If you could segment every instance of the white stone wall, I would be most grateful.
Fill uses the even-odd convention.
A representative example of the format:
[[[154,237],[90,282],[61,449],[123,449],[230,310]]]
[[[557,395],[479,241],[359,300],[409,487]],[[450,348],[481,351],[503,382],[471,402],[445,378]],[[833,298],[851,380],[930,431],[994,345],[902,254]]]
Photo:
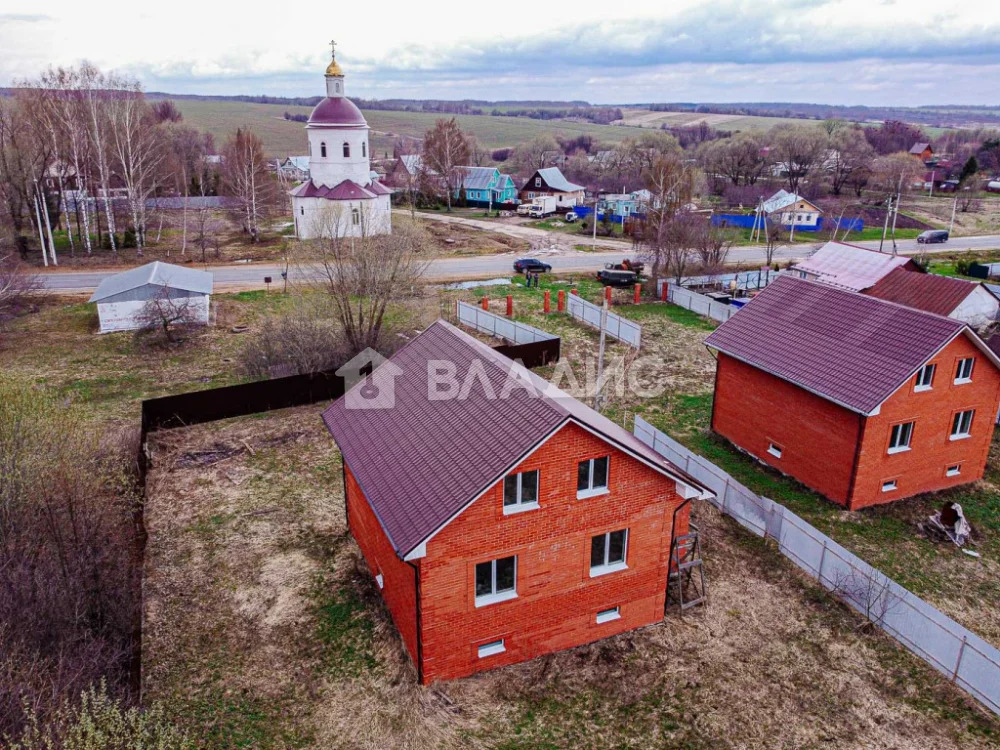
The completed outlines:
[[[317,186],[333,187],[348,179],[362,186],[368,185],[370,181],[370,157],[367,126],[356,128],[335,128],[307,127],[307,134],[310,151],[310,177]],[[346,141],[350,147],[350,157],[343,157],[343,145]],[[322,143],[326,143],[326,157],[322,156]]]
[[[977,328],[997,319],[1000,302],[996,297],[985,288],[980,285],[967,297],[959,305],[948,317],[968,323],[972,327]]]
[[[97,305],[100,323],[100,333],[106,333],[137,330],[142,327],[138,319],[143,308],[150,300],[135,299],[124,301],[99,302]],[[193,295],[186,298],[173,298],[179,304],[187,304],[194,322],[204,324],[209,323],[209,295]]]
[[[347,237],[357,237],[391,233],[391,215],[390,196],[384,195],[371,200],[349,201],[335,201],[322,198],[293,198],[293,207],[297,237],[301,239],[313,239],[332,236]]]

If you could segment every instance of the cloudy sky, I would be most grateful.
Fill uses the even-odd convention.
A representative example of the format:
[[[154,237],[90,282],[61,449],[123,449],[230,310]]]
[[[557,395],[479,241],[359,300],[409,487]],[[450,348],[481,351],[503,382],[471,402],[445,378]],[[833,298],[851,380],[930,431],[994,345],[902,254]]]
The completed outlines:
[[[138,76],[148,90],[178,93],[316,95],[322,93],[321,73],[329,57],[329,39],[337,39],[338,58],[347,73],[349,94],[368,97],[515,99],[581,99],[598,103],[665,101],[791,101],[842,104],[1000,104],[1000,0],[972,0],[960,4],[929,0],[636,0],[625,2],[513,3],[509,12],[477,3],[320,0],[268,1],[173,0],[165,3],[106,0],[96,2],[3,0],[0,10],[0,86],[31,76],[50,65],[69,65],[84,59]]]

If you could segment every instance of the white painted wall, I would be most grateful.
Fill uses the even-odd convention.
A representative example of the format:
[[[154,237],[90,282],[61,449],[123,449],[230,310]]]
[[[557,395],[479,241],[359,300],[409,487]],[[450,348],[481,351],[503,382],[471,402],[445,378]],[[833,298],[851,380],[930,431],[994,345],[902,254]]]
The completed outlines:
[[[357,128],[335,128],[307,127],[310,152],[310,177],[316,185],[333,187],[348,179],[362,186],[370,184],[370,153],[368,149],[368,127],[364,126]],[[350,157],[343,157],[343,145],[346,141],[350,147]],[[322,156],[322,143],[326,143],[326,157]]]
[[[974,292],[965,298],[949,316],[950,318],[963,321],[977,328],[997,319],[1000,308],[1000,300],[980,284],[976,287]]]
[[[110,301],[97,303],[100,325],[100,333],[106,333],[135,330],[141,328],[138,317],[142,309],[147,303],[149,299],[133,299],[122,301]],[[194,295],[187,298],[192,315],[197,323],[205,324],[209,323],[209,315],[210,299],[209,295]]]
[[[314,239],[336,235],[342,237],[359,237],[391,233],[391,213],[390,196],[384,195],[371,200],[351,201],[335,201],[322,198],[293,198],[293,211],[297,236],[301,239]],[[353,219],[357,210],[357,222]]]

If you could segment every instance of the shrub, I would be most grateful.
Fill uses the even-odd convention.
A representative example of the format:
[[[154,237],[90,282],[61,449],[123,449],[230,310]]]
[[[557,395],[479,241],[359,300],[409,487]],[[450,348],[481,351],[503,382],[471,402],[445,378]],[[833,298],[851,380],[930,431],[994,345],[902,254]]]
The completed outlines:
[[[970,267],[970,261],[966,259],[958,259],[955,264],[955,269],[957,273],[964,276],[968,274]]]
[[[241,372],[249,378],[262,379],[334,370],[353,356],[342,334],[329,311],[322,309],[319,302],[301,303],[289,314],[265,318],[261,330],[248,341],[238,356]]]

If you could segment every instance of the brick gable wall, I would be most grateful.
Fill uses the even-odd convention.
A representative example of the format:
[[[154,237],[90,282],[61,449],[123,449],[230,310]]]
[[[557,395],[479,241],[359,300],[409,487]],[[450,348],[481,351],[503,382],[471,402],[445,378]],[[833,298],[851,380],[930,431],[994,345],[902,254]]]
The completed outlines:
[[[663,616],[673,510],[682,502],[672,481],[572,423],[564,427],[517,467],[516,471],[540,470],[538,509],[504,516],[501,480],[427,543],[427,556],[421,560],[421,604],[423,681],[458,677],[593,641],[613,634],[660,621]],[[517,554],[517,598],[477,608],[474,595],[475,563]],[[628,527],[627,569],[592,578],[588,575],[591,536]],[[610,454],[609,494],[584,499],[575,497],[578,461]],[[479,659],[477,646],[504,637],[506,652]],[[622,618],[599,625],[595,622],[596,612],[619,605]],[[687,530],[686,510],[678,525]]]
[[[848,410],[783,380],[719,352],[712,424],[714,431],[765,463],[791,476],[837,503],[846,504],[851,483],[851,469],[854,463],[861,418]],[[782,455],[779,459],[767,452],[771,442],[782,448]]]
[[[383,576],[382,595],[406,648],[415,664],[417,663],[417,622],[415,573],[413,567],[398,557],[349,468],[345,467],[345,476],[349,528],[361,550],[373,577],[379,574]],[[419,568],[420,561],[414,562]]]
[[[965,335],[960,335],[928,362],[937,365],[932,390],[919,392],[914,391],[915,380],[911,379],[883,404],[879,414],[868,418],[860,457],[855,489],[849,507],[855,509],[892,501],[924,492],[948,488],[982,478],[993,434],[1000,396],[1000,373]],[[914,421],[911,450],[889,455],[888,447],[893,424]],[[967,409],[976,409],[970,438],[954,441],[949,440],[954,413]],[[958,360],[965,357],[976,357],[971,383],[959,385],[953,383]],[[953,478],[945,475],[946,467],[961,463],[961,473]],[[883,481],[897,480],[898,490],[882,492]]]

